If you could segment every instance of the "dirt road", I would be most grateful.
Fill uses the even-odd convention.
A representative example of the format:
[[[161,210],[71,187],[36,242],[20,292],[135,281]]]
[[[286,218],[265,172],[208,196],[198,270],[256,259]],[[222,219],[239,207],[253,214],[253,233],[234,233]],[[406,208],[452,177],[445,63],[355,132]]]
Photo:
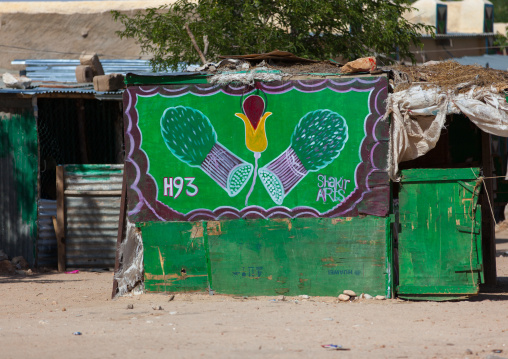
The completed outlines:
[[[111,300],[112,276],[110,272],[82,272],[75,274],[46,273],[29,276],[0,276],[0,358],[161,358],[457,358],[508,358],[508,257],[498,257],[498,273],[500,285],[468,301],[454,302],[409,302],[398,300],[368,300],[344,303],[337,303],[335,298],[288,298],[284,301],[274,301],[275,297],[239,298],[215,295],[196,294],[176,295],[172,302],[167,295],[145,294]],[[498,253],[508,251],[508,232],[503,232],[498,242]],[[335,351],[322,348],[322,344],[341,344],[350,351]],[[126,309],[130,303],[134,309]]]

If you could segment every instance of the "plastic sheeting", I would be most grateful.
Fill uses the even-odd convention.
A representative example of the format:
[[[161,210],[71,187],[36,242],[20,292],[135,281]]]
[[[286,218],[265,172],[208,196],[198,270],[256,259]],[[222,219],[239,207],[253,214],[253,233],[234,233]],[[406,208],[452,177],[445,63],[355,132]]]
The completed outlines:
[[[117,296],[123,296],[138,286],[143,282],[143,244],[140,231],[134,224],[127,221],[126,232],[126,237],[120,246],[118,256],[120,259],[120,266],[114,278],[118,281],[118,292]]]
[[[387,101],[387,111],[385,117],[392,116],[392,121],[390,137],[389,166],[388,170],[391,180],[399,181],[398,172],[398,163],[422,156],[435,147],[445,123],[447,115],[461,113],[465,115],[482,130],[488,133],[508,138],[508,105],[504,94],[497,93],[496,89],[472,88],[468,93],[458,93],[454,91],[443,91],[438,86],[425,88],[418,86],[413,86],[406,90],[390,94]]]
[[[223,73],[215,75],[210,78],[210,83],[215,84],[223,85],[227,85],[231,83],[236,83],[253,86],[255,81],[265,81],[263,82],[281,81],[285,76],[289,76],[289,74],[279,73],[281,72],[275,72],[267,68],[263,67],[259,67],[245,73],[231,72],[233,73]]]

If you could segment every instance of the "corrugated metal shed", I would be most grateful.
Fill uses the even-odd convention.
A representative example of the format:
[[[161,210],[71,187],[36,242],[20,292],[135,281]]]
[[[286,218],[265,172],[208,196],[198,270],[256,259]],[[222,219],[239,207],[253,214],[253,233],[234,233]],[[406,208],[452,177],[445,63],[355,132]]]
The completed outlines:
[[[65,190],[66,233],[65,237],[66,247],[66,266],[72,268],[88,267],[101,268],[113,268],[115,263],[116,247],[120,209],[121,193],[123,177],[123,165],[65,165]]]

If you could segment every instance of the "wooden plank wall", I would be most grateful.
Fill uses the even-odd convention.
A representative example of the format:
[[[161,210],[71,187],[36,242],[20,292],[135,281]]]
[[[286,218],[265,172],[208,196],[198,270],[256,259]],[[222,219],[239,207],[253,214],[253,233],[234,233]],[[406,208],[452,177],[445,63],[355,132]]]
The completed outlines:
[[[147,291],[168,292],[212,290],[217,293],[241,295],[337,295],[348,289],[373,295],[390,295],[391,287],[387,249],[390,245],[390,218],[368,216],[332,219],[314,218],[267,220],[262,219],[221,221],[149,223],[142,227],[145,250],[145,287]]]

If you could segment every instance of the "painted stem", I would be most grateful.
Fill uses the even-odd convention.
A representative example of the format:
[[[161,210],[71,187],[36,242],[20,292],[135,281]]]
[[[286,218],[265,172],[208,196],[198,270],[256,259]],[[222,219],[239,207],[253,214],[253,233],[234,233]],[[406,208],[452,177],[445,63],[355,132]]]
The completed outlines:
[[[261,153],[257,152],[254,152],[255,163],[254,170],[254,175],[253,179],[252,184],[248,193],[246,197],[245,204],[246,208],[248,205],[248,200],[250,196],[253,191],[256,181],[257,177],[258,161],[258,160],[261,156]]]
[[[305,177],[308,172],[295,152],[292,147],[290,147],[278,157],[268,164],[259,170],[260,178],[271,197],[277,204],[282,204],[284,197]]]
[[[252,165],[245,162],[219,143],[217,142],[212,148],[201,165],[200,166],[201,169],[231,196],[238,194],[248,181],[252,173]]]

